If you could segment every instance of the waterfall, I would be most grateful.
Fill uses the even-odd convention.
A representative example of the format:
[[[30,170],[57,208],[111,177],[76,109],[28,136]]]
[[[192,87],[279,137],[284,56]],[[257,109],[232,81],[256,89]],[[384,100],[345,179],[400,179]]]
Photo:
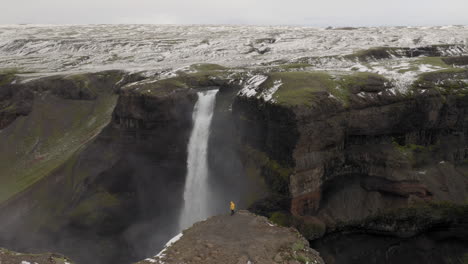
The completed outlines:
[[[187,170],[187,174],[184,193],[184,204],[179,223],[181,230],[189,227],[195,222],[206,219],[214,212],[210,207],[210,191],[208,187],[208,165],[207,158],[208,140],[210,132],[210,128],[216,96],[218,90],[210,90],[208,91],[198,92],[198,99],[195,105],[192,118],[194,123],[189,142],[188,147]]]

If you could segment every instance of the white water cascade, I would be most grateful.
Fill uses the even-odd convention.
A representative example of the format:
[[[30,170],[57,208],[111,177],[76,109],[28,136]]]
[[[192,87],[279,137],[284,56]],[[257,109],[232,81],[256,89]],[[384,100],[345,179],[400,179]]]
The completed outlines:
[[[208,187],[208,166],[207,157],[208,141],[210,133],[210,128],[216,96],[218,90],[207,90],[209,91],[198,92],[198,100],[195,105],[193,116],[194,125],[190,137],[188,147],[187,170],[187,174],[184,193],[184,206],[181,215],[179,224],[181,230],[189,227],[194,223],[205,219],[211,215],[212,211],[210,208],[210,191]]]

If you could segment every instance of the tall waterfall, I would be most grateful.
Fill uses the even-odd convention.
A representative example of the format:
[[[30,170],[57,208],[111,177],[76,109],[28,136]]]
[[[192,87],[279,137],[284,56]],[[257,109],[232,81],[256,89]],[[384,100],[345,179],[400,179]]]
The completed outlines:
[[[210,132],[210,128],[216,96],[218,90],[210,90],[208,91],[198,92],[198,100],[195,106],[193,114],[193,119],[194,123],[188,146],[187,173],[184,194],[184,205],[180,220],[180,226],[181,230],[189,227],[194,223],[198,221],[203,220],[211,215],[212,211],[210,207],[210,191],[208,187],[208,165],[207,158],[208,140]]]

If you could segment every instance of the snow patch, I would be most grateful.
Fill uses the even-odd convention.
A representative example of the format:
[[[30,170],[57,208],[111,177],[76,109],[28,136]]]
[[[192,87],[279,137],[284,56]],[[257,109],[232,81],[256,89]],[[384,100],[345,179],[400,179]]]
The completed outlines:
[[[275,80],[273,86],[270,88],[266,89],[261,93],[260,98],[263,98],[265,102],[270,101],[274,101],[274,99],[272,100],[273,95],[276,93],[276,92],[283,84],[282,80]]]
[[[249,97],[256,96],[258,91],[257,90],[260,85],[266,81],[268,77],[264,75],[255,75],[249,79],[244,87],[244,88],[241,89],[238,94],[240,96]]]
[[[425,64],[423,64],[419,66],[419,71],[424,73],[425,72],[429,72],[436,71],[444,68],[436,66]]]
[[[165,244],[164,249],[159,252],[155,257],[156,258],[161,258],[165,256],[164,252],[166,251],[168,247],[169,247],[179,240],[183,235],[183,233],[180,233],[174,237]],[[153,261],[148,260],[152,258],[150,258],[146,259],[151,262]],[[154,260],[153,258],[152,260]]]

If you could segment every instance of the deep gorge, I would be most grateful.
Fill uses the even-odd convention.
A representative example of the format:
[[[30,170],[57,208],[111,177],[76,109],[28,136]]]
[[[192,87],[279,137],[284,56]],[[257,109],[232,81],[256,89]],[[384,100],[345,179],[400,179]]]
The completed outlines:
[[[211,130],[206,138],[206,182],[211,192],[210,214],[227,213],[229,200],[237,201],[238,206],[268,217],[277,224],[296,227],[323,256],[327,263],[399,263],[406,261],[436,263],[462,263],[467,247],[467,171],[468,103],[462,80],[468,76],[465,68],[436,71],[422,76],[408,94],[395,92],[394,84],[380,75],[360,72],[338,77],[312,71],[273,69],[253,71],[231,70],[210,64],[208,68],[170,78],[154,79],[121,71],[113,71],[41,78],[28,82],[2,85],[2,106],[0,142],[0,157],[3,163],[2,180],[12,193],[0,202],[0,244],[19,251],[58,251],[81,263],[130,263],[155,254],[172,237],[180,231],[179,219],[183,211],[190,138],[194,123],[194,114],[200,95],[219,88],[212,106]],[[4,179],[13,174],[24,180],[21,185]],[[267,100],[270,87],[277,88],[275,100]],[[334,81],[345,90],[341,93],[328,86]],[[265,76],[261,84],[252,83],[260,76]],[[18,169],[14,164],[29,164]],[[29,167],[40,174],[31,174]]]

